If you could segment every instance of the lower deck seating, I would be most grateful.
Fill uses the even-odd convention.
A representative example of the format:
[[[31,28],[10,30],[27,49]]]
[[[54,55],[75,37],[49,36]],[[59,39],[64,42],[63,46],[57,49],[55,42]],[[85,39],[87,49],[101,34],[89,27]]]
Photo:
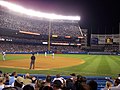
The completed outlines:
[[[101,88],[104,88],[106,84],[106,82],[108,79],[112,81],[111,78],[112,77],[106,76],[108,77],[104,76],[84,76],[87,78],[87,82],[90,82],[88,81],[93,80],[97,82],[98,86],[98,90],[101,90]],[[46,76],[47,75],[41,74],[29,74],[32,76],[36,77],[38,79],[45,80]],[[67,79],[71,77],[72,76],[63,76],[65,75],[61,76],[62,77],[65,79]],[[18,76],[20,76],[24,77],[26,75],[24,74],[18,74]],[[55,75],[51,75],[51,76],[53,80],[56,76]]]

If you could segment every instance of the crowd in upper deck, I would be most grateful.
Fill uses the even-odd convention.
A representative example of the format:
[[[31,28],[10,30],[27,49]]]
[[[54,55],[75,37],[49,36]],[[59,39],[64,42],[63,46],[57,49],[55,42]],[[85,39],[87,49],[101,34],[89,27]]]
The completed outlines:
[[[47,34],[48,36],[49,32],[50,29],[51,34],[62,36],[79,36],[81,35],[80,32],[79,28],[78,23],[74,23],[71,21],[67,22],[63,21],[59,21],[55,20],[54,22],[54,20],[50,21],[51,20],[45,20],[31,17],[26,15],[16,14],[13,12],[6,9],[4,10],[0,10],[0,27],[2,28],[6,28],[14,30],[20,30],[25,31],[36,32],[42,34]],[[1,9],[3,9],[2,7]]]

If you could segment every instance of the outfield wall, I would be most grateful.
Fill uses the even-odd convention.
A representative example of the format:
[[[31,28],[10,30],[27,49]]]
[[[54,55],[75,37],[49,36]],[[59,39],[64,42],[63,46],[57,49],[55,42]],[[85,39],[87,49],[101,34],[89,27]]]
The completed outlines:
[[[87,54],[90,55],[88,54],[93,55],[120,55],[120,52],[63,52],[60,54]],[[6,54],[33,54],[31,53],[38,54],[44,54],[46,52],[43,51],[41,52],[6,52]],[[46,53],[51,54],[52,54],[52,51],[50,51]]]

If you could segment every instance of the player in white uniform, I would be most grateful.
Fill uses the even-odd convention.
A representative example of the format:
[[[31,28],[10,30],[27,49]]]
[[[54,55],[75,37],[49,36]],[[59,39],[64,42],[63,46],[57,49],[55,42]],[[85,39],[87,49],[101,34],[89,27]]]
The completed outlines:
[[[52,58],[54,59],[54,51],[52,54]]]
[[[4,60],[5,60],[6,53],[4,52],[2,52],[3,61]]]
[[[45,52],[45,57],[47,57],[47,52]]]

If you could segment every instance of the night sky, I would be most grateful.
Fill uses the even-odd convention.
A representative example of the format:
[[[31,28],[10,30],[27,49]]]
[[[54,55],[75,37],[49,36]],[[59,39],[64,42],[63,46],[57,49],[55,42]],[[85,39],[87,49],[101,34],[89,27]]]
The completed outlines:
[[[120,5],[119,0],[7,0],[16,3],[25,7],[28,8],[45,12],[53,13],[65,15],[77,15],[81,16],[81,19],[79,23],[81,27],[81,28],[85,28],[89,30],[87,31],[90,33],[100,33],[104,34],[119,33],[119,29],[120,15]]]

